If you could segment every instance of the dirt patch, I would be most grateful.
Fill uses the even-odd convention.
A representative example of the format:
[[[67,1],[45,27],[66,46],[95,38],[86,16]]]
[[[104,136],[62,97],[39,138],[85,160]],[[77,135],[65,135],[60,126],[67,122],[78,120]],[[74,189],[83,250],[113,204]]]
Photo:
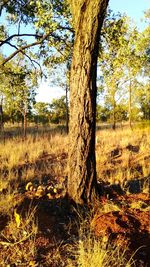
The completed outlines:
[[[128,236],[131,234],[140,233],[143,231],[148,233],[149,235],[150,233],[150,229],[149,212],[144,212],[136,210],[131,212],[132,211],[123,210],[125,211],[115,211],[104,214],[99,213],[95,215],[92,221],[91,225],[95,232],[96,236],[102,236],[108,234],[108,235],[113,234],[124,234]]]
[[[137,262],[135,266],[149,266],[150,262],[150,256],[149,252],[150,248],[150,212],[148,211],[141,210],[137,208],[131,209],[133,201],[141,201],[147,205],[150,198],[145,194],[138,194],[140,195],[122,196],[123,197],[118,196],[118,199],[120,199],[120,205],[121,209],[117,211],[112,211],[104,213],[99,210],[94,216],[91,222],[91,227],[97,237],[104,237],[112,242],[114,242],[118,245],[124,247],[128,246],[131,254],[137,251],[134,256]],[[126,207],[123,207],[123,198],[126,202]],[[106,200],[102,202],[106,205],[108,205]],[[118,203],[116,198],[114,203]]]

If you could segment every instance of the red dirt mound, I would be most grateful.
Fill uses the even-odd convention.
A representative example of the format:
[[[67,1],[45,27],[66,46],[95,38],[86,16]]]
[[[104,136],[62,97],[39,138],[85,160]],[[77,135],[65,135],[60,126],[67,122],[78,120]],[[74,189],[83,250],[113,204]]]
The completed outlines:
[[[140,266],[139,261],[141,261],[143,265],[141,266],[149,266],[150,262],[150,253],[149,255],[150,247],[150,215],[148,211],[143,211],[136,209],[131,209],[123,208],[119,211],[113,211],[106,213],[97,212],[91,222],[91,226],[94,232],[97,237],[106,237],[117,244],[125,247],[128,246],[133,253],[137,250],[136,256],[135,258],[139,260],[137,264],[136,266]]]

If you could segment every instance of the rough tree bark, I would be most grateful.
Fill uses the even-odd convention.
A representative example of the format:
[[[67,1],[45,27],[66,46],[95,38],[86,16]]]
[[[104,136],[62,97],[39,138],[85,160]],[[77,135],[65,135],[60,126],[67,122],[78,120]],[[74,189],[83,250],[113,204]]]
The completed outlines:
[[[69,133],[70,137],[69,148],[68,175],[68,193],[69,197],[79,204],[88,203],[96,196],[97,189],[96,172],[95,143],[96,113],[96,102],[97,88],[96,84],[97,70],[97,61],[99,45],[100,32],[109,0],[69,0],[74,20],[75,39],[71,71],[70,90],[70,114]]]

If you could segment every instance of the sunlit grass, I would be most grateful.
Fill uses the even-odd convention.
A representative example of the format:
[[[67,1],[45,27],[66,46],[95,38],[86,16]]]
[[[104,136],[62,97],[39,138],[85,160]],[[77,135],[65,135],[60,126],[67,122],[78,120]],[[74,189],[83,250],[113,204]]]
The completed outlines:
[[[37,223],[34,219],[34,212],[31,211],[25,218],[18,217],[20,221],[17,225],[14,214],[15,208],[18,203],[17,194],[18,196],[18,185],[23,182],[26,184],[36,178],[40,180],[43,175],[62,176],[67,174],[67,159],[64,166],[59,158],[62,153],[67,153],[69,146],[67,134],[54,133],[52,134],[43,132],[43,134],[28,134],[25,141],[20,137],[15,137],[0,143],[0,209],[0,213],[9,215],[10,219],[7,226],[2,232],[1,241],[6,243],[0,244],[1,248],[0,257],[0,266],[6,266],[11,263],[20,264],[22,262],[28,266],[36,256],[35,239],[37,231]],[[132,130],[125,128],[114,131],[109,129],[103,130],[97,132],[97,143],[96,147],[97,161],[97,176],[100,181],[112,184],[120,184],[128,193],[128,188],[124,188],[125,181],[144,178],[144,183],[141,190],[145,193],[149,193],[149,183],[148,179],[150,172],[149,158],[144,158],[150,155],[150,137],[148,128],[142,129],[137,128]],[[126,248],[123,249],[116,245],[110,244],[109,240],[103,239],[97,239],[93,237],[91,233],[84,234],[79,229],[79,239],[76,240],[76,244],[69,245],[69,251],[70,255],[66,261],[64,266],[69,267],[129,267],[133,266],[132,258],[126,256],[128,253]],[[52,266],[53,262],[60,263],[62,256],[59,245],[54,254],[51,250],[46,256],[47,266]],[[106,213],[114,211],[120,211],[120,206],[108,200],[101,208],[101,213]],[[121,160],[119,164],[113,165],[110,158],[111,151],[118,147],[122,150]],[[128,208],[149,211],[148,207],[143,208],[143,203],[134,201]],[[130,144],[133,146],[139,146],[139,152],[135,153],[125,149]],[[49,155],[57,160],[52,163],[46,160]],[[30,167],[18,171],[19,166],[26,165]],[[140,170],[135,167],[140,165]],[[133,157],[134,162],[130,161]],[[106,170],[110,172],[107,174]]]
[[[74,266],[81,267],[111,267],[109,266],[118,267],[129,267],[133,266],[134,262],[131,256],[127,258],[127,248],[121,248],[121,247],[114,244],[111,244],[107,237],[105,238],[97,239],[94,237],[89,232],[88,236],[81,236],[77,245],[76,244],[75,260],[69,260],[67,267],[76,267]]]
[[[149,133],[150,131],[150,127],[146,127],[148,128],[143,129],[136,128],[132,130],[128,128],[120,129],[115,130],[117,131],[109,130],[102,130],[97,132],[97,146],[96,150],[97,166],[97,171],[98,177],[105,181],[112,183],[124,183],[125,180],[135,179],[139,178],[148,177],[150,174],[150,166],[149,162],[150,154],[150,137]],[[121,156],[120,157],[120,162],[118,165],[116,159],[116,165],[112,164],[110,155],[112,151],[117,148],[120,149]],[[139,146],[139,150],[137,153],[126,149],[129,144],[138,148]],[[103,175],[103,170],[105,171],[105,175]],[[108,176],[106,170],[108,170]]]
[[[11,169],[16,166],[19,165],[23,164],[28,161],[33,162],[45,153],[51,153],[56,154],[61,153],[64,151],[66,144],[66,137],[62,135],[58,134],[57,134],[53,136],[40,136],[34,137],[31,135],[28,136],[26,140],[23,141],[22,139],[17,137],[12,139],[6,140],[5,145],[4,143],[0,143],[0,153],[1,165],[1,169],[4,167],[8,169]]]

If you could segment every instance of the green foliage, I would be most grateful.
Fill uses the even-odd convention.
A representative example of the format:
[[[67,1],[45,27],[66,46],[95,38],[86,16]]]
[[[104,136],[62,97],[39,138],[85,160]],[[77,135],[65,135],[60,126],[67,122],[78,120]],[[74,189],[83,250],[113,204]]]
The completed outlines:
[[[53,99],[51,106],[50,104],[51,112],[51,122],[54,123],[59,123],[65,120],[66,118],[66,105],[65,98],[63,95],[61,98],[57,99]]]
[[[138,97],[140,88],[140,79],[147,75],[149,71],[149,62],[148,42],[150,35],[150,31],[148,26],[142,33],[137,31],[136,27],[131,24],[130,19],[125,16],[121,16],[120,14],[116,16],[112,15],[110,11],[105,21],[102,33],[102,38],[100,47],[99,64],[100,70],[103,77],[101,81],[101,85],[104,89],[105,95],[105,106],[110,105],[110,118],[112,114],[114,120],[118,120],[127,119],[127,115],[129,117],[137,118],[139,113],[139,105],[141,106],[141,110],[143,113],[141,102]],[[128,110],[127,100],[130,101],[130,109]],[[146,95],[146,91],[145,89],[143,98],[148,99]]]
[[[56,124],[64,122],[66,119],[66,101],[65,96],[60,97],[62,98],[57,99],[53,99],[52,103],[51,104],[42,102],[37,102],[34,106],[35,113],[34,118],[35,122],[38,123],[46,124],[49,123],[54,123]]]
[[[32,106],[35,101],[35,87],[37,86],[37,82],[32,71],[17,65],[13,62],[9,63],[8,62],[6,66],[0,68],[0,76],[2,83],[0,87],[0,95],[3,100],[3,107],[6,121],[9,117],[12,122],[21,120],[25,113],[29,114],[32,108]],[[1,59],[2,61],[2,56]]]
[[[41,102],[37,102],[36,104],[35,102],[34,109],[35,110],[34,121],[37,123],[42,123],[43,125],[49,123],[50,121],[50,107],[48,103]]]
[[[105,107],[101,106],[102,105],[97,104],[97,109],[96,120],[98,121],[105,122],[109,120],[111,111],[110,111],[109,107],[105,105]]]
[[[40,57],[44,65],[48,66],[52,64],[59,63],[66,61],[72,49],[73,36],[73,31],[70,25],[70,13],[67,1],[53,0],[55,1],[41,0],[33,0],[29,1],[26,0],[22,1],[2,1],[2,7],[6,9],[6,12],[8,23],[18,25],[18,30],[15,34],[15,38],[11,38],[7,44],[17,49],[24,48],[22,47],[26,46],[25,50],[28,58],[38,61]],[[31,31],[32,38],[30,38],[25,35],[22,36],[22,26],[30,23],[32,29],[32,33]],[[34,43],[38,45],[38,48],[33,52],[30,48],[34,46]],[[5,38],[2,38],[2,46],[5,42]],[[33,60],[32,63],[36,63]]]
[[[141,113],[142,118],[146,120],[150,120],[150,84],[146,84],[145,86],[143,85],[142,84],[141,89],[139,93],[139,103],[142,114]]]

